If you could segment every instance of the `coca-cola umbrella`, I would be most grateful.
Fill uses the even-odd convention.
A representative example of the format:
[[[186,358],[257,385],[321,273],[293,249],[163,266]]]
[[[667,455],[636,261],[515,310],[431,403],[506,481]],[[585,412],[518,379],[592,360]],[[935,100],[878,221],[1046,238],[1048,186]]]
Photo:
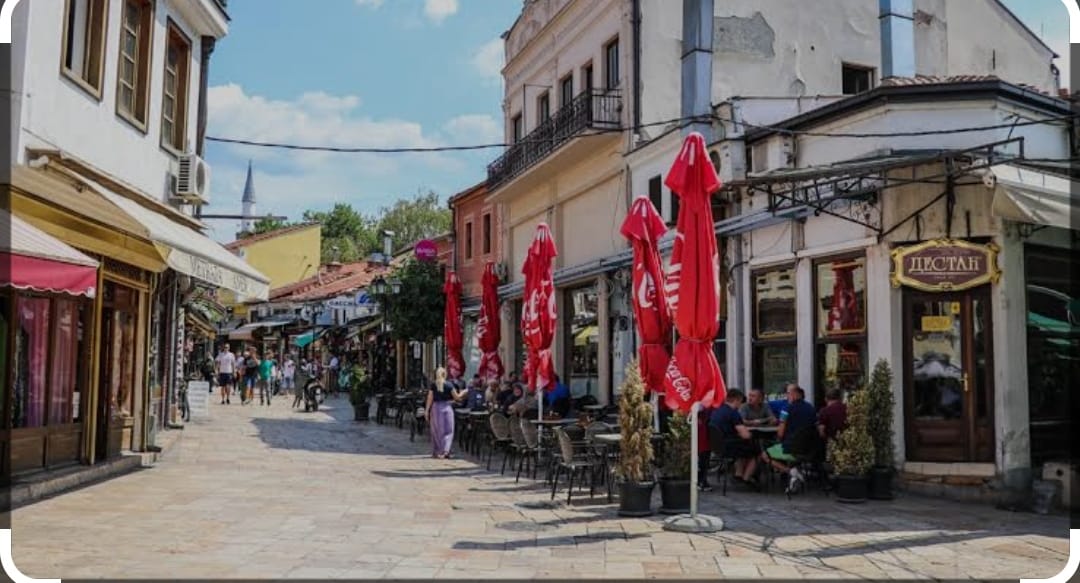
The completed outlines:
[[[635,200],[621,228],[621,234],[630,241],[633,251],[632,277],[633,309],[641,342],[639,350],[639,366],[647,391],[653,392],[654,415],[658,414],[659,399],[654,398],[663,393],[665,372],[670,358],[669,342],[672,334],[672,325],[658,243],[667,230],[665,223],[647,196],[641,196]],[[658,416],[654,423],[658,426]]]
[[[552,272],[552,262],[558,253],[550,229],[546,223],[539,223],[534,239],[528,250],[522,270],[524,277],[524,297],[522,313],[522,338],[528,349],[526,368],[528,376],[528,390],[535,391],[545,388],[549,390],[554,389],[551,347],[554,336],[557,317]],[[539,413],[542,418],[543,398],[538,394]]]
[[[680,210],[677,221],[677,231],[666,286],[679,338],[665,376],[665,403],[674,410],[685,412],[697,401],[705,408],[723,402],[726,392],[721,372],[712,347],[719,323],[720,290],[718,276],[718,256],[710,198],[720,185],[700,133],[692,132],[686,139],[664,182],[680,199]]]
[[[461,321],[461,307],[460,303],[461,289],[461,282],[453,271],[448,270],[443,290],[446,296],[445,309],[444,338],[447,354],[447,371],[449,378],[456,379],[463,377],[465,369],[464,359],[462,354],[463,340]]]
[[[666,284],[679,338],[665,375],[665,403],[673,410],[684,413],[689,410],[692,425],[700,408],[722,403],[726,392],[721,372],[712,347],[719,323],[720,290],[718,278],[718,256],[710,198],[720,185],[701,134],[693,131],[687,137],[665,180],[665,184],[680,198],[680,210],[677,220],[677,232]],[[691,463],[691,511],[688,517],[680,516],[671,519],[667,526],[675,531],[689,527],[698,529],[707,524],[709,530],[720,530],[723,522],[713,517],[697,516],[697,463]],[[698,431],[691,431],[691,451],[697,451]]]
[[[499,279],[495,273],[494,262],[487,262],[482,280],[482,300],[477,329],[478,344],[482,354],[479,367],[479,374],[486,381],[500,378],[504,372],[504,366],[498,353],[498,349],[501,339],[501,325],[499,309],[498,289]]]

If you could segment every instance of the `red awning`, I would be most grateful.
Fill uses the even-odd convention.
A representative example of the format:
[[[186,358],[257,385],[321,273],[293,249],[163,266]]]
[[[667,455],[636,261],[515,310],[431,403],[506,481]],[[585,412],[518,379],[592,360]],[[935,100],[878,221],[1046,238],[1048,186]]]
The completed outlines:
[[[43,292],[63,293],[93,297],[97,286],[97,262],[64,243],[3,210],[0,210],[0,241],[10,241],[10,248],[0,249],[0,262],[8,267],[0,280],[0,285]]]

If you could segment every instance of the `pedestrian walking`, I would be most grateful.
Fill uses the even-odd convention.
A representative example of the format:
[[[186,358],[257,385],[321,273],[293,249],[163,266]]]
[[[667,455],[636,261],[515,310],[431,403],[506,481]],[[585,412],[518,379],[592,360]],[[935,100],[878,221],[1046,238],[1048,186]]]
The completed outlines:
[[[216,381],[215,358],[211,355],[207,355],[200,368],[200,373],[204,381],[208,383],[209,387],[208,392],[212,395]]]
[[[230,404],[229,396],[234,382],[234,375],[236,371],[236,361],[235,357],[228,349],[227,345],[223,344],[220,348],[220,352],[215,360],[215,370],[217,374],[218,384],[221,389],[221,404]]]
[[[452,403],[463,396],[459,391],[455,390],[454,385],[447,381],[447,370],[440,366],[436,371],[436,379],[429,387],[425,408],[425,413],[429,422],[432,445],[432,457],[445,460],[451,456],[450,451],[455,431],[454,422],[454,415]]]
[[[259,363],[259,369],[258,367],[259,376],[257,383],[259,389],[260,405],[264,404],[268,406],[271,404],[272,391],[273,371],[275,365],[272,352],[267,352]]]
[[[292,355],[286,355],[282,368],[282,389],[291,393],[294,388],[294,381],[296,369],[296,365],[291,356]]]
[[[254,389],[258,379],[260,362],[256,356],[254,349],[249,348],[245,351],[244,364],[244,378],[243,387],[241,395],[242,400],[242,404],[247,404],[253,401]]]
[[[333,396],[337,396],[338,388],[338,377],[340,370],[340,362],[336,354],[331,353],[331,357],[328,364],[329,373],[328,374],[328,392]]]
[[[296,408],[302,404],[304,388],[311,378],[311,365],[309,361],[305,359],[301,360],[300,370],[301,376],[299,380],[295,385],[294,396],[292,407]]]

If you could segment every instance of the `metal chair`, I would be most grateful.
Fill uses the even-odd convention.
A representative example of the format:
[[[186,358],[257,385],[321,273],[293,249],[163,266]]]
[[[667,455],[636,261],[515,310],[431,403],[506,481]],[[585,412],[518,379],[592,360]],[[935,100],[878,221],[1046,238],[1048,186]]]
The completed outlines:
[[[536,479],[537,466],[539,465],[540,451],[540,445],[538,427],[523,417],[520,421],[523,436],[525,440],[526,448],[519,461],[518,473],[520,477],[523,462],[528,462],[528,469],[532,469],[532,478]]]
[[[559,447],[560,458],[557,465],[552,487],[551,499],[554,500],[560,475],[565,468],[569,474],[567,505],[571,503],[575,476],[580,473],[584,475],[589,475],[590,486],[589,491],[590,498],[594,497],[595,480],[593,478],[593,474],[596,464],[588,453],[587,445],[582,442],[575,443],[565,428],[559,427],[554,430]]]
[[[708,433],[709,444],[711,453],[719,458],[720,464],[717,470],[718,474],[718,478],[721,482],[722,495],[726,496],[729,476],[734,469],[736,458],[728,453],[725,453],[724,442],[724,437],[719,428],[712,426],[708,426]]]
[[[491,414],[488,419],[491,432],[491,443],[487,458],[487,463],[486,468],[490,470],[491,459],[496,449],[503,451],[503,467],[500,471],[501,475],[504,472],[506,459],[509,455],[508,451],[512,444],[509,419],[503,413],[495,411]]]
[[[509,420],[510,437],[512,442],[510,451],[512,455],[511,463],[518,462],[520,468],[520,462],[519,457],[527,453],[528,447],[521,424],[521,417],[511,416]],[[516,483],[520,478],[520,469],[517,476]],[[504,468],[505,466],[505,457],[504,459]]]

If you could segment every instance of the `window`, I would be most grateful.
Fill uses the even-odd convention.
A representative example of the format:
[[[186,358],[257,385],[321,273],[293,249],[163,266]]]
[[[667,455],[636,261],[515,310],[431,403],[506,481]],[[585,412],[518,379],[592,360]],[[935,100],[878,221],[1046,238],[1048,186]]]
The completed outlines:
[[[567,372],[564,381],[575,398],[588,394],[600,399],[599,374],[599,324],[597,310],[600,296],[595,285],[585,287],[567,290],[565,295],[569,321],[565,329],[567,331],[566,346],[570,347],[568,360],[565,365]]]
[[[676,194],[670,191],[669,190],[670,210],[666,223],[670,226],[675,225],[677,222],[680,209],[680,197]]]
[[[549,93],[545,91],[545,92],[537,98],[537,125],[546,121],[550,118],[550,100]]]
[[[617,38],[604,46],[605,62],[605,89],[610,90],[617,88],[619,85],[619,43]]]
[[[191,57],[191,44],[183,34],[174,24],[170,23],[168,33],[164,70],[161,144],[183,153],[186,145],[187,100],[189,77],[189,64]]]
[[[106,29],[107,0],[67,0],[65,7],[62,56],[62,72],[99,98],[102,87],[104,44]]]
[[[825,391],[835,388],[848,392],[862,388],[867,378],[866,357],[866,275],[865,256],[861,256],[821,260],[814,263],[815,318],[816,340],[814,403],[824,403]]]
[[[117,109],[121,116],[145,131],[147,119],[147,107],[149,83],[149,68],[153,11],[153,5],[148,0],[124,0],[120,32]]]
[[[492,230],[491,214],[487,213],[482,216],[482,251],[484,255],[491,253],[492,249],[491,229]]]
[[[30,296],[15,297],[16,311],[13,359],[14,379],[9,418],[11,428],[29,428],[73,423],[79,419],[78,415],[81,353],[83,349],[82,332],[83,305],[77,300]],[[6,310],[0,331],[7,332]],[[5,333],[2,344],[6,344],[8,338]]]
[[[517,113],[512,119],[512,142],[516,143],[522,140],[523,134],[522,115]]]
[[[583,66],[582,71],[582,92],[586,92],[590,91],[594,88],[593,81],[593,66],[591,62]]]
[[[473,257],[473,224],[471,221],[465,223],[465,230],[464,251],[465,259],[468,260]]]
[[[755,387],[763,389],[767,394],[772,395],[782,391],[785,384],[797,381],[796,304],[795,271],[793,266],[752,273],[754,335],[753,358],[753,382]]]
[[[846,95],[852,95],[868,91],[873,87],[874,69],[866,67],[854,65],[844,64],[842,67],[842,93]]]
[[[662,178],[660,174],[650,178],[648,185],[649,195],[650,201],[659,214],[663,212]]]
[[[560,81],[560,100],[559,107],[566,107],[573,99],[573,74],[569,74]]]

